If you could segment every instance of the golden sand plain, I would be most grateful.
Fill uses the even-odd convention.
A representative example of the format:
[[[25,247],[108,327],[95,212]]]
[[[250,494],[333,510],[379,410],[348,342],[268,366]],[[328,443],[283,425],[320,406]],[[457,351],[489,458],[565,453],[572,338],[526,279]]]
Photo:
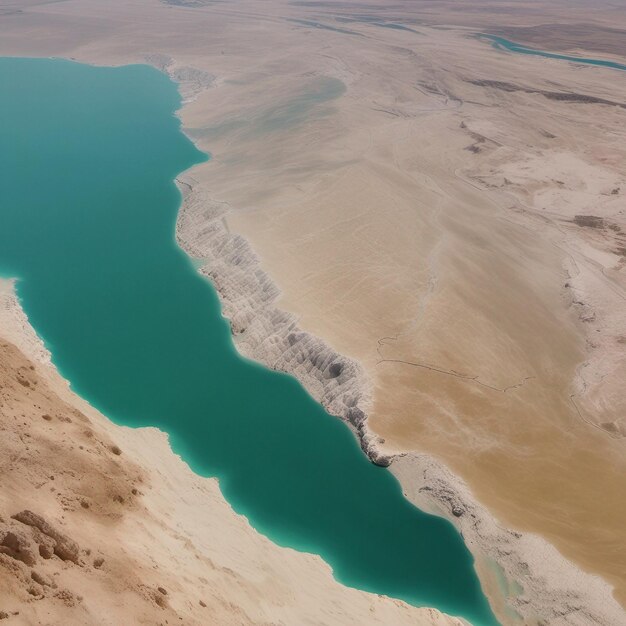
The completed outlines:
[[[246,236],[283,292],[281,307],[298,314],[300,326],[329,341],[336,350],[362,361],[373,384],[370,424],[390,450],[424,450],[440,458],[467,481],[479,498],[509,527],[541,533],[569,558],[615,585],[621,603],[626,602],[626,509],[625,410],[624,246],[626,177],[626,74],[613,70],[497,51],[473,34],[544,23],[579,24],[589,22],[586,4],[535,2],[525,8],[505,3],[393,3],[188,3],[188,7],[147,0],[103,2],[89,0],[45,4],[10,2],[0,21],[0,53],[67,56],[98,63],[127,63],[157,52],[216,75],[214,87],[184,107],[180,115],[191,137],[214,158],[192,172],[218,199],[230,203],[229,228]],[[626,29],[626,11],[600,4],[579,46],[551,30],[527,42],[545,49],[581,49],[612,59],[616,50],[600,46],[605,28]],[[604,220],[594,226],[583,215]]]

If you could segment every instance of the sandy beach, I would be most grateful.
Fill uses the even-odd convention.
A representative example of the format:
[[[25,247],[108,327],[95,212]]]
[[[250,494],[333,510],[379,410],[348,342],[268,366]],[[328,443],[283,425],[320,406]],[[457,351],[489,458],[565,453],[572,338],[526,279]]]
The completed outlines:
[[[502,623],[619,624],[626,595],[623,517],[626,512],[623,443],[625,398],[621,384],[626,368],[624,296],[625,85],[614,70],[497,51],[473,34],[488,31],[543,49],[619,59],[613,39],[626,29],[625,12],[608,5],[583,29],[587,6],[537,3],[522,11],[501,4],[497,13],[476,2],[473,11],[452,11],[450,3],[361,8],[321,3],[220,6],[207,3],[91,2],[10,2],[2,10],[0,54],[61,56],[98,64],[153,63],[179,83],[186,102],[180,114],[186,133],[214,158],[180,178],[195,194],[180,215],[178,241],[195,256],[211,261],[203,271],[216,284],[242,353],[294,375],[332,412],[352,423],[371,458],[391,465],[409,498],[453,519],[474,551],[483,584]],[[342,379],[328,386],[310,362],[287,350],[288,334],[298,331],[303,356],[329,351],[350,363]],[[244,277],[214,243],[234,240],[246,262]],[[345,399],[357,390],[360,413],[349,412]],[[503,585],[489,563],[496,563],[510,583]],[[553,27],[528,30],[531,25],[550,22]]]

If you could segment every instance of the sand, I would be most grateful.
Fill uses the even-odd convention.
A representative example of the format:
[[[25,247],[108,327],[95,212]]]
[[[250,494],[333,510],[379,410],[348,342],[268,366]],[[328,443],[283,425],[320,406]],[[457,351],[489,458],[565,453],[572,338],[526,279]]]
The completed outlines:
[[[607,607],[604,623],[611,619],[610,585],[622,603],[626,601],[624,422],[626,399],[622,389],[626,360],[624,291],[625,91],[623,72],[495,51],[471,34],[550,23],[561,27],[508,35],[534,47],[620,59],[607,46],[606,28],[624,32],[626,17],[621,7],[600,3],[591,18],[586,3],[464,3],[375,4],[279,3],[223,5],[194,1],[193,8],[145,0],[128,3],[88,1],[44,4],[12,2],[24,12],[4,14],[0,27],[0,53],[67,56],[94,63],[118,64],[146,60],[182,76],[187,103],[180,114],[188,135],[214,159],[189,173],[198,189],[225,208],[218,221],[227,233],[244,235],[276,292],[265,304],[290,313],[290,322],[360,366],[368,431],[381,454],[425,452],[459,476],[458,489],[480,503],[481,515],[517,532],[545,537],[567,559],[562,579],[580,592],[579,569],[603,577],[607,585],[586,585],[594,600],[577,599],[578,611],[558,618],[575,624],[585,605]],[[262,360],[274,328],[260,322],[253,336],[237,338],[240,348]],[[473,549],[504,558],[493,540]],[[499,593],[483,570],[483,580],[496,606]],[[550,599],[526,598],[528,615]],[[417,478],[401,474],[407,494]],[[325,392],[313,383],[308,388],[323,402]],[[513,623],[515,618],[501,608],[498,616]],[[535,558],[535,579],[541,580],[541,563]],[[410,31],[387,27],[402,22]],[[567,613],[567,601],[554,609]],[[513,597],[510,606],[524,612]]]

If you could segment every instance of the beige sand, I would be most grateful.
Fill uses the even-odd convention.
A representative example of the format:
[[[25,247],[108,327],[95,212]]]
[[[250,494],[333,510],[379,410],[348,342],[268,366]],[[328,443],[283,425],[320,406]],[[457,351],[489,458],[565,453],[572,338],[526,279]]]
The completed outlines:
[[[191,173],[200,187],[230,208],[227,227],[248,237],[283,294],[279,306],[294,314],[300,327],[326,340],[335,350],[361,362],[372,385],[369,426],[382,436],[389,451],[422,450],[434,455],[466,479],[473,493],[507,526],[544,535],[567,557],[616,586],[618,599],[626,601],[624,422],[624,228],[626,87],[616,71],[499,52],[469,34],[543,23],[588,24],[579,45],[608,57],[615,51],[601,46],[608,28],[624,31],[626,18],[621,7],[599,4],[590,23],[587,3],[464,3],[440,2],[352,5],[264,3],[212,4],[199,1],[188,8],[141,0],[129,3],[89,0],[36,5],[2,17],[0,51],[9,54],[54,54],[100,63],[125,63],[158,53],[176,59],[169,71],[188,66],[207,72],[199,84],[213,87],[200,95],[191,79],[181,117],[191,137],[215,159]],[[576,50],[563,27],[532,38],[516,37],[545,49]],[[386,28],[362,21],[362,14],[402,22],[413,31]],[[336,80],[347,90],[339,96]]]

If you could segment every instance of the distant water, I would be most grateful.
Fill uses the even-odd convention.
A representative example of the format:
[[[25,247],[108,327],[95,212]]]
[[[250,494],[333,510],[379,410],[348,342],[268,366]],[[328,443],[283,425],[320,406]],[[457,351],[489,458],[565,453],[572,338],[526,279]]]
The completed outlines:
[[[2,58],[0,62],[0,175],[0,267],[4,276],[19,276],[18,292],[30,320],[53,353],[54,362],[76,391],[118,423],[133,426],[156,426],[168,432],[174,447],[198,474],[219,477],[223,493],[234,508],[276,543],[319,554],[332,566],[336,578],[345,584],[464,616],[478,626],[496,624],[476,578],[470,554],[452,524],[419,511],[403,498],[399,485],[389,471],[369,464],[347,427],[312,400],[293,377],[270,371],[238,356],[214,290],[174,242],[174,226],[181,199],[173,180],[178,173],[206,159],[181,132],[175,112],[181,104],[175,85],[155,69],[145,66],[98,68],[59,60]]]
[[[622,70],[626,70],[626,65],[613,61],[566,55],[555,53],[547,52],[527,47],[522,45],[497,36],[486,34],[478,34],[479,38],[487,39],[492,42],[495,48],[526,54],[540,56],[548,58],[564,60],[576,63],[588,64]]]

